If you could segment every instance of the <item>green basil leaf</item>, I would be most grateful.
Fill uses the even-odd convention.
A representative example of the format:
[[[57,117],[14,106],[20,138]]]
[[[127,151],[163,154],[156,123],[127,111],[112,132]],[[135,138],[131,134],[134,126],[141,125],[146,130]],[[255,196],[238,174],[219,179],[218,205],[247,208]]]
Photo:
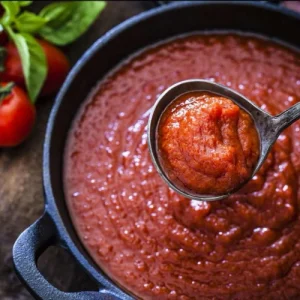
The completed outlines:
[[[68,1],[70,2],[55,2],[51,4],[44,7],[38,15],[47,20],[48,24],[51,28],[58,28],[63,25],[63,24],[69,20],[76,6],[76,3],[72,1]]]
[[[28,5],[32,4],[33,1],[18,1],[18,2],[21,7],[30,6]]]
[[[71,43],[84,33],[95,20],[99,14],[106,6],[106,1],[79,1],[77,2],[72,2],[71,11],[73,12],[68,14],[67,18],[62,12],[58,14],[59,6],[59,2],[45,13],[45,11],[40,15],[48,19],[52,21],[48,23],[43,27],[42,27],[39,33],[44,39],[54,44],[62,46]],[[54,17],[55,13],[61,16],[64,15],[64,18],[60,18],[57,22]],[[60,5],[66,5],[66,2],[62,2]],[[54,13],[53,11],[57,11]],[[62,8],[59,9],[63,10]]]
[[[19,12],[20,11],[20,7],[18,1],[1,1],[1,4],[4,9],[5,12],[2,18],[2,22],[7,25],[13,21],[15,17]]]
[[[11,31],[10,36],[12,37],[21,58],[22,66],[28,93],[31,100],[34,103],[42,87],[47,75],[47,63],[45,54],[43,49],[33,36],[27,33],[12,33]]]
[[[37,31],[43,27],[46,23],[47,21],[43,18],[34,14],[34,13],[29,12],[25,11],[16,18],[15,22],[15,26],[20,32],[24,32],[33,33]]]

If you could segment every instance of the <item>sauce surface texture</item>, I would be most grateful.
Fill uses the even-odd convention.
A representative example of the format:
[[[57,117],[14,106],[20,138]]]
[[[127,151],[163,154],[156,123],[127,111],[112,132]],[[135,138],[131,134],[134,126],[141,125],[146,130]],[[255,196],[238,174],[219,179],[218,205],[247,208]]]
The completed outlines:
[[[300,216],[299,211],[300,127],[298,121],[281,134],[262,168],[243,190],[223,201],[211,202],[196,202],[185,199],[170,190],[154,169],[147,146],[146,127],[150,109],[161,92],[174,83],[193,78],[210,79],[233,88],[273,115],[281,112],[300,100],[300,55],[273,43],[256,38],[233,35],[199,35],[178,39],[148,50],[125,64],[101,83],[79,113],[70,133],[65,155],[64,176],[66,199],[73,222],[84,245],[96,262],[116,281],[134,294],[146,299],[300,299]]]
[[[158,124],[157,141],[160,162],[166,175],[177,187],[190,190],[194,193],[202,195],[223,195],[238,187],[250,178],[257,163],[260,152],[260,144],[255,125],[250,115],[235,104],[230,99],[204,92],[191,92],[180,96],[165,109]]]

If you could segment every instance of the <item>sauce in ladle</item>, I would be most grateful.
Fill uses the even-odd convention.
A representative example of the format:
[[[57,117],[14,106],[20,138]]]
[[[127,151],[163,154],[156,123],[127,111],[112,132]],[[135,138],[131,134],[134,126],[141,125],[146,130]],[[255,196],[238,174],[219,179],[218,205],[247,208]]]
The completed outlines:
[[[230,192],[238,187],[250,178],[257,163],[260,152],[260,144],[258,134],[251,116],[237,105],[227,98],[207,92],[191,92],[181,95],[168,106],[163,113],[158,125],[157,144],[160,162],[166,174],[173,183],[180,187],[190,189],[193,193],[213,195],[222,195]]]

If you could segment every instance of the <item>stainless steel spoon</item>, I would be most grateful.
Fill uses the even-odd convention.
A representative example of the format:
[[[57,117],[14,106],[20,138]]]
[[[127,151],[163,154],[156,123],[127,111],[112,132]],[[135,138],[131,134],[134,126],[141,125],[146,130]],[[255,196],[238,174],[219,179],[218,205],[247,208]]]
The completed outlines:
[[[179,96],[185,93],[195,91],[205,91],[220,95],[230,99],[243,109],[248,112],[253,119],[260,139],[260,156],[257,164],[249,180],[253,177],[260,168],[265,160],[268,153],[282,131],[287,127],[300,118],[300,102],[290,108],[277,116],[272,116],[258,107],[243,95],[225,86],[210,81],[204,80],[193,79],[176,83],[164,91],[159,97],[153,107],[150,116],[148,124],[148,144],[151,157],[155,167],[160,175],[173,190],[184,196],[195,200],[208,201],[212,201],[224,199],[241,188],[247,181],[229,193],[222,195],[202,195],[194,193],[188,189],[178,186],[170,180],[160,164],[158,156],[157,139],[157,126],[161,116],[166,107]]]

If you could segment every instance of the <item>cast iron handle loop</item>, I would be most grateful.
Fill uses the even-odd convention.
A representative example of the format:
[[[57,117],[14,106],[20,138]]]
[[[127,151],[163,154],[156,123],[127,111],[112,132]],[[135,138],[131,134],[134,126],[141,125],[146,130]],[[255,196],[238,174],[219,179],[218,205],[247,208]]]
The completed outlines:
[[[46,213],[21,234],[14,245],[13,250],[13,258],[16,271],[19,277],[28,288],[33,296],[38,299],[57,300],[90,300],[94,299],[109,300],[122,300],[118,297],[117,297],[108,291],[104,289],[98,292],[96,291],[89,291],[69,293],[58,290],[47,281],[40,272],[37,267],[37,261],[40,255],[50,246],[54,244],[57,239],[56,236],[56,230],[52,220],[49,215]]]

